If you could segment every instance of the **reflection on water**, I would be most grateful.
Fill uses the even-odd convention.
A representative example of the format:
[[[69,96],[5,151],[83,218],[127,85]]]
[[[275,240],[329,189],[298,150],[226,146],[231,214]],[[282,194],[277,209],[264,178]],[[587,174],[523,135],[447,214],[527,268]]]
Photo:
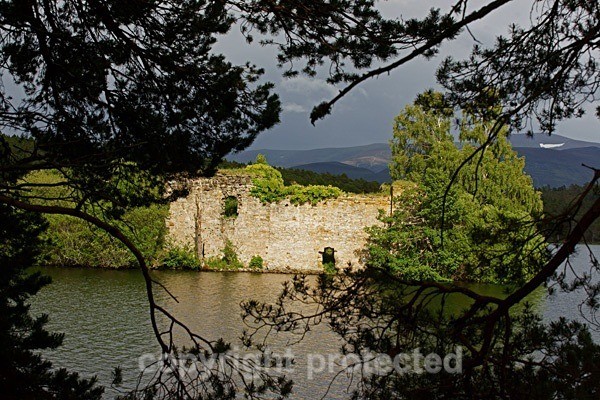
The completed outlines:
[[[70,368],[86,375],[97,375],[102,384],[109,385],[114,367],[123,367],[125,380],[131,384],[138,371],[138,358],[145,354],[159,354],[151,328],[145,290],[141,274],[137,271],[122,271],[63,269],[52,268],[45,271],[53,278],[53,283],[41,291],[32,304],[33,313],[45,312],[50,315],[49,330],[66,333],[63,347],[45,354],[57,366]],[[197,333],[211,339],[222,337],[237,344],[244,328],[241,320],[240,302],[250,299],[273,302],[279,294],[282,282],[291,279],[289,275],[268,274],[159,271],[154,274],[179,300],[178,305],[162,291],[157,292],[158,301],[183,320]],[[547,320],[553,320],[563,316],[580,319],[578,305],[584,297],[583,293],[558,294],[548,297],[542,287],[528,299]],[[319,326],[307,335],[305,339],[293,347],[293,353],[297,356],[296,371],[306,371],[305,359],[300,356],[310,353],[336,353],[342,343],[324,326]],[[319,398],[329,380],[326,375],[310,381],[300,375],[294,378],[295,383],[294,398]],[[503,296],[503,288],[492,285],[469,285],[482,294]],[[589,265],[589,258],[584,251],[574,259],[574,267],[583,269]],[[274,348],[283,347],[290,337],[282,337],[274,339]],[[341,395],[346,387],[341,381],[332,391]],[[109,398],[116,393],[109,388],[106,393]],[[599,253],[600,247],[595,245],[595,251]],[[598,331],[593,334],[598,341]],[[457,308],[463,300],[457,300]]]

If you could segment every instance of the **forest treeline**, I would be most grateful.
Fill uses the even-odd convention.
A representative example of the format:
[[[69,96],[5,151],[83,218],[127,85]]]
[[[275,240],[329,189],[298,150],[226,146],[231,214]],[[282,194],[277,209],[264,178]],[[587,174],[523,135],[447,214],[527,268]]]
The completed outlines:
[[[381,189],[381,184],[377,182],[350,178],[346,174],[336,175],[328,173],[319,173],[306,170],[292,168],[274,167],[281,173],[285,185],[289,186],[296,184],[303,186],[319,185],[326,186],[333,186],[338,188],[345,192],[361,194],[372,193],[378,193]],[[230,161],[223,161],[218,167],[222,169],[231,169],[244,168],[246,164]]]

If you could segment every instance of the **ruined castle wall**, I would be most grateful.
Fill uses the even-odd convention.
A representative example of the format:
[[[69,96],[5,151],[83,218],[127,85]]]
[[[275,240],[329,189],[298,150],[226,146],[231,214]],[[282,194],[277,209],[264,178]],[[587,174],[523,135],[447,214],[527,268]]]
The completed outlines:
[[[364,247],[367,235],[363,228],[377,224],[378,209],[389,209],[389,196],[345,195],[316,204],[293,205],[287,200],[277,203],[264,204],[250,194],[252,185],[250,177],[219,174],[213,178],[196,180],[190,183],[189,195],[172,203],[168,220],[169,238],[171,243],[196,249],[200,257],[220,257],[227,240],[231,241],[241,261],[247,265],[254,255],[262,256],[265,269],[281,271],[293,270],[316,271],[322,269],[320,252],[326,247],[334,247],[337,266],[360,265],[358,252]],[[238,216],[234,218],[223,217],[224,201],[229,195],[238,198]]]

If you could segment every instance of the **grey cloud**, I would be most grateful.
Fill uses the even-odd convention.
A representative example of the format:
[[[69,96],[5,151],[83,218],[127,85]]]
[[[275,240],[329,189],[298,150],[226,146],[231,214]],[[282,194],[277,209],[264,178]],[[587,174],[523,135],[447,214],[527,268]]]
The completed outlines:
[[[284,103],[282,107],[283,111],[284,112],[301,113],[305,113],[309,111],[310,110],[306,107],[302,105],[295,103],[291,102],[293,103]]]
[[[287,92],[309,96],[324,96],[329,97],[335,95],[337,91],[332,85],[328,84],[325,80],[316,78],[311,78],[304,76],[300,76],[292,78],[283,79],[280,84],[280,88]]]

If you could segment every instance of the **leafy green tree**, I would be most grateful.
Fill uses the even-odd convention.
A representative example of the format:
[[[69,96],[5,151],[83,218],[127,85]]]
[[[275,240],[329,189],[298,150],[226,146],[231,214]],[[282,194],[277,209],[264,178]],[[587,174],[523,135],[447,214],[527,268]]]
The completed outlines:
[[[444,106],[441,94],[428,92],[420,96],[416,104],[410,105],[396,118],[392,146],[391,175],[397,179],[406,179],[416,184],[400,187],[395,213],[390,217],[383,217],[384,227],[372,227],[368,250],[368,262],[380,267],[390,268],[407,279],[424,280],[450,279],[514,284],[525,280],[532,276],[547,259],[546,244],[543,237],[537,231],[535,221],[541,216],[542,206],[540,194],[535,191],[530,177],[523,172],[524,160],[519,158],[506,139],[506,132],[487,147],[478,162],[463,166],[455,177],[454,174],[469,155],[486,140],[486,132],[493,124],[465,115],[459,131],[459,142],[455,143],[451,130],[452,110]],[[446,192],[454,177],[454,182]]]
[[[255,161],[255,164],[268,164],[266,157],[262,154],[258,154]]]
[[[287,191],[285,187],[281,173],[276,169],[266,163],[258,162],[248,166],[243,170],[252,175],[253,186],[251,190],[252,195],[260,199],[264,203],[269,203],[281,201],[287,196]]]

